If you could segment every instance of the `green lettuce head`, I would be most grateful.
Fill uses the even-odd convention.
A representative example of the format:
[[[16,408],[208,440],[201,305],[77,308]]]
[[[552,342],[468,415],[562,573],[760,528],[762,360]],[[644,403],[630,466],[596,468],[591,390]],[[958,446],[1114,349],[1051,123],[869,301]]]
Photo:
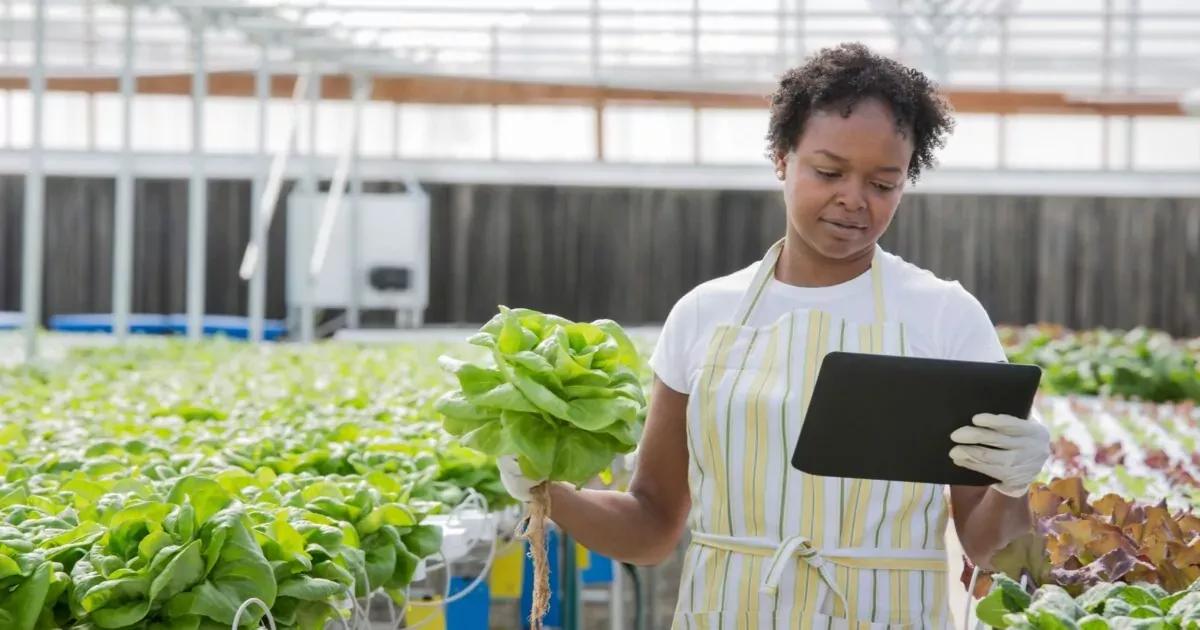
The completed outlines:
[[[528,309],[511,309],[501,306],[499,313],[467,341],[490,350],[491,361],[471,363],[444,356],[438,358],[443,368],[457,377],[459,388],[440,396],[433,408],[443,416],[443,428],[470,448],[495,457],[516,455],[523,472],[531,478],[567,482],[581,486],[609,468],[614,457],[633,451],[642,434],[647,404],[639,376],[642,362],[634,345],[619,325],[608,319],[583,324]]]

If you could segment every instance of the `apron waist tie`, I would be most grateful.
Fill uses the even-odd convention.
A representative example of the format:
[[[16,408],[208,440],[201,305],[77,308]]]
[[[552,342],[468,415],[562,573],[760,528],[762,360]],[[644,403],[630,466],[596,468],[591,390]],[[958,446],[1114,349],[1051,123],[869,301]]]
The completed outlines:
[[[805,562],[814,569],[846,610],[846,599],[830,572],[830,564],[858,569],[901,570],[947,572],[947,556],[944,550],[930,549],[847,548],[821,550],[813,547],[810,540],[801,536],[790,536],[778,543],[760,539],[723,536],[691,531],[692,542],[697,545],[730,552],[769,558],[768,570],[758,590],[765,595],[774,596],[788,562],[793,556]]]

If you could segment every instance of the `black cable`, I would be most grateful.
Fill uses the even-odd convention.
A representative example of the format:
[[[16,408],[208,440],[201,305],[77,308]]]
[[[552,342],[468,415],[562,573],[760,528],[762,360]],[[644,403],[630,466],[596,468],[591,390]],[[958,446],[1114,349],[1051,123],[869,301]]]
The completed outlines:
[[[644,603],[644,594],[642,590],[641,576],[636,566],[622,562],[622,568],[628,573],[633,584],[635,597],[635,630],[646,630],[646,625]],[[615,595],[622,598],[624,593],[620,593]]]

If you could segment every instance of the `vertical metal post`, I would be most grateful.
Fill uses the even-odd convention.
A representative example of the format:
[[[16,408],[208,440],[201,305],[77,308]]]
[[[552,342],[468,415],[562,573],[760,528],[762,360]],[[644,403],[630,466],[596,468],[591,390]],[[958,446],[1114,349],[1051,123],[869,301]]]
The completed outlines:
[[[1009,20],[1007,15],[999,15],[999,59],[998,80],[1001,90],[1006,90],[1009,86],[1010,44]],[[998,117],[997,169],[1006,169],[1008,164],[1007,153],[1007,143],[1009,134],[1008,127],[1008,115],[1001,113]]]
[[[318,185],[316,172],[317,168],[317,120],[322,78],[319,70],[314,70],[312,80],[309,86],[308,127],[308,142],[303,181],[303,189],[307,199],[303,219],[303,226],[301,231],[305,236],[303,241],[308,247],[307,251],[310,255],[315,245],[313,224],[317,216]],[[311,342],[315,334],[315,316],[312,300],[312,285],[305,274],[296,279],[300,284],[300,341]]]
[[[601,36],[601,13],[600,0],[591,0],[590,5],[590,18],[589,22],[590,30],[590,56],[591,74],[593,79],[598,81],[601,75],[601,48],[600,44]]]
[[[795,0],[795,22],[796,58],[797,62],[806,56],[806,26],[805,22],[806,12],[806,4],[805,0]]]
[[[703,73],[701,59],[701,0],[692,0],[692,48],[693,78],[700,79]],[[693,106],[691,110],[692,118],[692,162],[699,165],[702,161],[702,138],[701,109],[697,106]]]
[[[691,12],[692,32],[692,74],[694,79],[700,79],[702,74],[701,53],[701,0],[693,0]]]
[[[90,71],[96,68],[96,52],[97,32],[95,16],[95,6],[96,0],[87,0],[84,6],[84,17],[87,41],[85,48],[86,65]],[[95,151],[97,147],[96,141],[97,133],[97,113],[96,94],[90,92],[86,97],[86,146],[88,151]]]
[[[613,569],[613,575],[610,589],[609,612],[610,623],[609,624],[610,630],[623,630],[626,626],[625,599],[625,570],[621,563],[607,559],[605,561],[610,562]]]
[[[492,160],[500,160],[500,128],[499,104],[494,104],[490,107],[489,114],[490,125],[489,130],[491,139],[490,152]],[[499,25],[493,25],[490,30],[490,47],[489,68],[490,76],[498,78],[501,70],[500,63],[500,38]]]
[[[602,13],[601,0],[591,0],[589,7],[590,47],[590,63],[593,80],[598,84],[602,74],[601,29]],[[595,145],[595,162],[602,163],[606,161],[605,107],[603,99],[597,99],[592,106],[594,118],[593,129]]]
[[[788,67],[787,21],[786,17],[787,13],[787,0],[778,0],[777,5],[776,17],[777,23],[777,50],[779,69],[781,75]]]
[[[5,104],[5,115],[4,119],[5,131],[5,144],[7,148],[13,148],[13,109],[12,105],[13,101],[13,94],[11,90],[4,90]],[[3,19],[5,23],[11,23],[13,15],[13,6],[14,0],[3,0]],[[12,63],[13,57],[13,38],[4,38],[4,61],[7,63]],[[33,87],[31,83],[30,88],[32,92]],[[31,82],[33,78],[31,75]]]
[[[251,342],[257,343],[262,341],[265,315],[266,255],[267,241],[265,217],[258,207],[259,200],[262,198],[270,165],[268,154],[268,116],[270,97],[270,60],[269,47],[264,45],[261,50],[261,58],[256,77],[255,90],[258,108],[258,137],[257,141],[259,165],[252,184],[251,227],[251,237],[260,258],[249,283],[248,325],[248,334]]]
[[[33,66],[30,72],[29,84],[31,93],[31,144],[29,154],[29,165],[25,180],[22,279],[22,304],[24,320],[24,360],[29,362],[37,359],[37,333],[40,326],[43,276],[43,226],[44,216],[43,115],[46,84],[45,57],[45,40],[46,2],[35,2],[33,9]]]
[[[193,47],[191,172],[189,192],[188,223],[187,290],[187,336],[191,339],[200,339],[203,334],[203,320],[205,311],[207,200],[207,181],[204,169],[204,135],[205,97],[207,90],[204,41],[205,27],[202,12],[193,16],[192,29]]]
[[[363,183],[361,171],[362,130],[363,126],[361,120],[364,103],[370,96],[370,79],[356,75],[354,89],[354,123],[352,127],[354,135],[350,156],[349,177],[349,202],[348,241],[349,264],[347,326],[352,329],[357,329],[360,325],[361,289],[364,275],[361,266],[360,248],[362,221],[360,214],[360,199],[363,193]],[[364,81],[366,85],[357,85]]]
[[[128,336],[133,276],[134,191],[132,133],[133,121],[133,104],[136,90],[134,77],[135,25],[135,5],[130,3],[125,5],[123,55],[123,65],[120,77],[120,86],[122,97],[122,150],[115,185],[115,221],[113,255],[113,287],[112,291],[113,331],[118,340],[123,340]]]
[[[393,146],[392,149],[392,158],[399,160],[402,154],[401,148],[402,142],[402,128],[403,120],[401,103],[393,102],[391,104],[393,115],[393,121],[394,131],[392,139]]]
[[[1108,95],[1112,89],[1114,28],[1113,20],[1114,0],[1105,0],[1103,11],[1103,27],[1101,83],[1101,90],[1103,94]],[[1101,141],[1102,163],[1102,169],[1106,171],[1111,170],[1112,166],[1111,144],[1112,128],[1111,130],[1112,117],[1106,115],[1102,117]]]
[[[1132,94],[1137,91],[1139,42],[1140,0],[1128,0],[1128,16],[1127,75],[1126,93]],[[1135,168],[1136,117],[1129,115],[1125,132],[1125,141],[1126,169],[1132,172]]]

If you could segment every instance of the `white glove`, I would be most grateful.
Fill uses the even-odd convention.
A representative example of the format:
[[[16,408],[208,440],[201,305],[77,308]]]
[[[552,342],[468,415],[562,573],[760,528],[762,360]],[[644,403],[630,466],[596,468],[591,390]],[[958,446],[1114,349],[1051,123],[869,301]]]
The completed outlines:
[[[1003,494],[1016,498],[1024,496],[1050,456],[1050,435],[1035,414],[1028,420],[1006,415],[980,414],[972,418],[974,426],[962,427],[951,434],[951,439],[959,445],[952,448],[949,454],[952,460],[958,465],[990,476],[998,480],[992,487]]]
[[[497,465],[500,472],[501,481],[507,492],[514,498],[522,502],[528,502],[532,500],[531,488],[543,483],[544,479],[533,480],[526,477],[522,472],[516,455],[497,457]]]

